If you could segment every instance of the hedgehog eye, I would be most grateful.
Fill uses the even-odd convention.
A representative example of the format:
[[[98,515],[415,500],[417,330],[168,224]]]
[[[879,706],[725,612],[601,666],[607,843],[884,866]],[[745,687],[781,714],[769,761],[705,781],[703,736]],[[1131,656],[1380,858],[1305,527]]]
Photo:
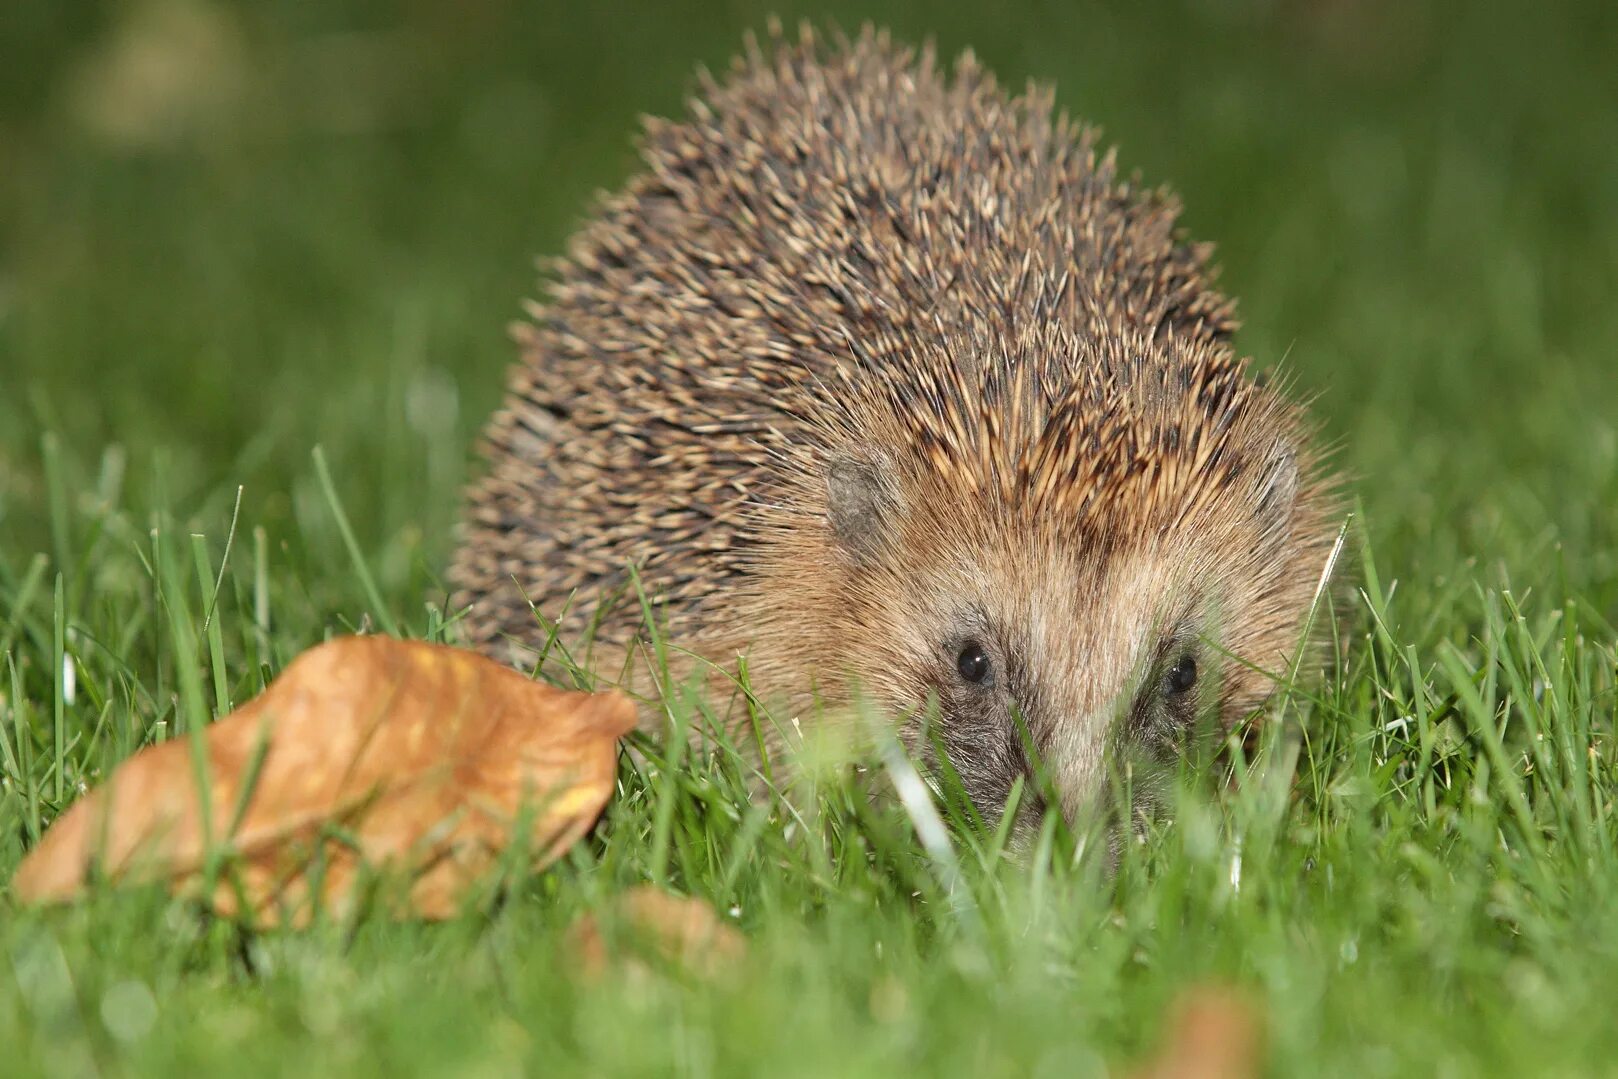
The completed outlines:
[[[973,642],[963,647],[957,657],[957,670],[961,677],[969,683],[982,684],[988,681],[991,671],[991,663],[988,655],[981,645]]]
[[[1192,689],[1196,683],[1198,672],[1196,660],[1189,654],[1181,657],[1167,673],[1164,678],[1164,689],[1169,696],[1180,696]]]

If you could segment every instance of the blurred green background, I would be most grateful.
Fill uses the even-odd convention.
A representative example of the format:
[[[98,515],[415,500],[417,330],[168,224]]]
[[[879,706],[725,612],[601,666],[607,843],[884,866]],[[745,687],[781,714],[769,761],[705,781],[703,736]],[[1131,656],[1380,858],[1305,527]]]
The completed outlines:
[[[1359,481],[1373,541],[1418,588],[1437,587],[1472,561],[1577,589],[1613,611],[1618,313],[1618,20],[1610,3],[1424,5],[1386,0],[1203,0],[1174,4],[555,4],[502,0],[34,1],[8,4],[0,34],[0,549],[15,565],[53,543],[65,553],[78,506],[46,506],[47,466],[92,501],[111,484],[136,507],[156,500],[219,526],[240,483],[245,520],[267,528],[305,588],[346,571],[338,546],[319,536],[309,448],[324,443],[363,544],[378,554],[385,590],[412,605],[436,585],[474,435],[513,356],[504,331],[534,288],[533,256],[557,253],[598,189],[613,187],[635,167],[631,139],[639,113],[677,113],[698,63],[719,68],[769,13],[854,27],[867,18],[951,54],[970,46],[1008,83],[1054,79],[1062,106],[1102,126],[1128,166],[1181,191],[1194,235],[1218,243],[1227,286],[1242,300],[1244,352],[1292,367]]]

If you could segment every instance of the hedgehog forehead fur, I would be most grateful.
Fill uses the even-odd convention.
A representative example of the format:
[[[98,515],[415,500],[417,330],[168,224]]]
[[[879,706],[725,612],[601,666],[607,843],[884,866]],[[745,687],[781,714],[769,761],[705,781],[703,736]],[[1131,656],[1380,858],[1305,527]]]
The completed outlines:
[[[944,73],[929,50],[910,51],[869,30],[851,41],[784,40],[777,30],[765,45],[752,41],[724,80],[704,76],[683,121],[648,120],[640,173],[575,238],[517,337],[525,353],[483,441],[489,472],[473,489],[452,575],[472,643],[516,657],[545,643],[544,618],[632,653],[642,617],[638,603],[608,603],[634,566],[668,633],[688,652],[722,664],[746,653],[759,691],[776,691],[794,711],[866,687],[899,713],[936,698],[945,741],[973,795],[991,804],[1028,765],[1009,713],[1023,713],[1076,805],[1089,795],[1121,741],[1166,743],[1186,722],[1146,699],[1160,666],[1193,653],[1192,636],[1218,639],[1200,658],[1220,679],[1197,698],[1229,725],[1266,696],[1263,677],[1293,659],[1332,536],[1330,497],[1301,407],[1251,376],[1230,348],[1234,306],[1213,287],[1208,250],[1177,233],[1175,200],[1123,177],[1092,131],[1055,113],[1049,90],[1009,96],[967,55]],[[983,649],[982,686],[959,686],[951,648]],[[1099,715],[1104,700],[1147,717],[1131,726]]]
[[[988,515],[1018,515],[1049,522],[1070,535],[1145,539],[1182,525],[1205,509],[1226,513],[1244,474],[1287,468],[1301,433],[1280,399],[1252,384],[1224,346],[1204,341],[1176,342],[1171,328],[1155,340],[1138,331],[1116,328],[1099,336],[1079,336],[1055,320],[1020,328],[1016,338],[958,340],[945,333],[885,368],[858,367],[859,345],[851,344],[855,365],[838,365],[842,393],[824,404],[820,448],[880,444],[897,464],[932,477]],[[813,462],[805,458],[796,474],[814,475]]]

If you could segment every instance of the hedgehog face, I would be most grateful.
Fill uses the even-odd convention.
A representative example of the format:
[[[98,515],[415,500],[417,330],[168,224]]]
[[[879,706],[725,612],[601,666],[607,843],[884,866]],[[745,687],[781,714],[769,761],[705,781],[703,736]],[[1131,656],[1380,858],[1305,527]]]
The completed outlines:
[[[828,473],[828,517],[842,561],[844,622],[836,629],[853,676],[895,714],[917,717],[906,727],[914,752],[937,765],[940,750],[979,809],[991,818],[1001,812],[1020,777],[1024,784],[1014,835],[1031,836],[1043,809],[1034,772],[1043,767],[1070,822],[1114,807],[1110,785],[1126,779],[1135,813],[1146,813],[1157,799],[1161,769],[1182,750],[1201,716],[1213,713],[1228,726],[1264,697],[1270,685],[1250,664],[1273,670],[1296,643],[1307,600],[1277,587],[1301,576],[1278,556],[1293,513],[1291,469],[1248,468],[1254,482],[1173,529],[1143,538],[1075,529],[1062,521],[952,502],[933,477],[907,477],[878,457],[835,463]],[[1274,453],[1265,448],[1253,460],[1268,461]]]
[[[917,723],[911,733],[919,754],[936,764],[941,751],[980,810],[991,817],[1002,810],[1019,778],[1023,780],[1017,831],[1031,832],[1044,808],[1034,770],[1041,766],[1055,786],[1064,816],[1073,821],[1108,804],[1105,787],[1125,761],[1161,762],[1171,757],[1191,730],[1217,662],[1205,653],[1196,594],[1154,558],[1052,557],[1042,565],[1005,555],[1013,546],[998,543],[973,550],[957,549],[915,581],[900,600],[869,619],[886,625],[886,647],[865,653],[881,656],[888,670],[861,672],[862,680],[882,689],[888,705],[900,714],[922,701],[937,701],[936,722]],[[1149,782],[1137,795],[1149,797]]]

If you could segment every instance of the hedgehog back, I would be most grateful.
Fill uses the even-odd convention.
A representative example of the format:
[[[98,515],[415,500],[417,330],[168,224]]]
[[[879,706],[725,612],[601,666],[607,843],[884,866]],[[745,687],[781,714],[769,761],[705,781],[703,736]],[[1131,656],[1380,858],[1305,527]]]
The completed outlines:
[[[643,622],[637,602],[601,603],[624,588],[633,563],[672,635],[692,643],[739,635],[732,597],[758,588],[758,549],[769,530],[813,518],[791,512],[812,472],[851,439],[881,438],[962,379],[938,364],[1014,365],[1024,357],[1007,343],[1007,326],[1043,341],[1179,337],[1221,345],[1234,327],[1232,304],[1212,287],[1207,249],[1178,237],[1174,199],[1124,179],[1092,131],[1054,114],[1051,93],[1036,87],[1013,98],[966,55],[945,73],[928,50],[909,51],[870,31],[851,41],[751,44],[724,80],[703,78],[682,122],[649,121],[640,152],[646,169],[604,202],[553,269],[546,299],[516,331],[523,354],[482,443],[489,473],[474,486],[451,578],[472,644],[504,652],[503,641],[538,647],[546,637],[529,604],[573,633],[598,620],[597,636],[623,643]],[[1094,353],[1049,348],[1031,377],[1047,405],[1078,380],[1096,381]]]

